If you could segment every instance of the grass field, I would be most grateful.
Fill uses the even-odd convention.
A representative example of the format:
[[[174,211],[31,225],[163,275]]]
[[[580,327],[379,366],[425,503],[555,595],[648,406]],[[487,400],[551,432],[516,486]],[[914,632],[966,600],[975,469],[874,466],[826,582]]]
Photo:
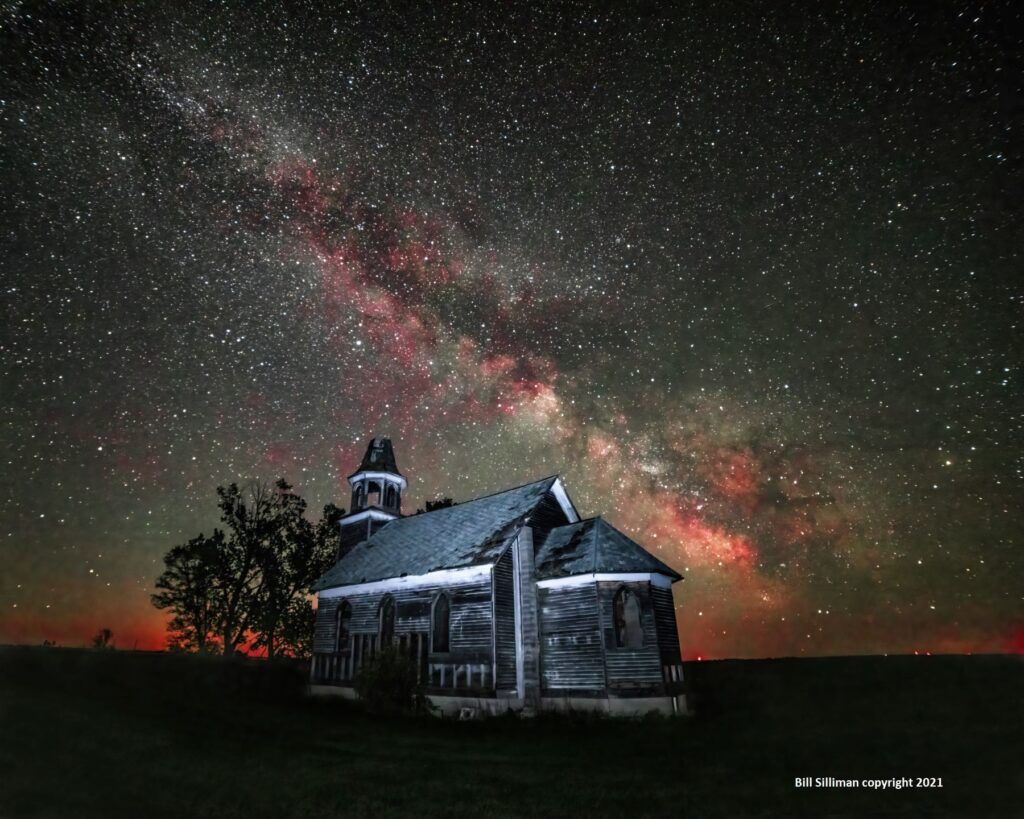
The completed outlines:
[[[1024,815],[1024,663],[1020,657],[891,657],[705,662],[686,666],[697,712],[692,718],[627,721],[573,717],[457,723],[429,718],[376,718],[347,703],[303,698],[303,675],[293,668],[156,654],[25,648],[0,649],[0,817],[244,817],[479,816],[866,817],[1011,817]],[[943,788],[875,791],[794,788],[797,776],[843,778],[942,777]]]

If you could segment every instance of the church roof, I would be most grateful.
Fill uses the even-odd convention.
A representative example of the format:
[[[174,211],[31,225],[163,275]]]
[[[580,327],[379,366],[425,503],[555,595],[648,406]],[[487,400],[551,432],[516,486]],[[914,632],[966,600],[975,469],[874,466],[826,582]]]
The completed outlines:
[[[681,575],[656,558],[633,540],[598,516],[552,529],[536,557],[537,579],[550,579],[574,575],[596,573],[659,573],[677,580],[683,579]]]
[[[397,466],[394,450],[390,438],[374,437],[369,443],[360,465],[354,474],[365,471],[386,472],[401,476]]]
[[[553,476],[533,483],[433,511],[394,520],[357,545],[313,585],[313,591],[409,575],[421,575],[432,571],[492,563],[499,557],[510,537],[514,536],[526,516],[542,501],[557,479]]]

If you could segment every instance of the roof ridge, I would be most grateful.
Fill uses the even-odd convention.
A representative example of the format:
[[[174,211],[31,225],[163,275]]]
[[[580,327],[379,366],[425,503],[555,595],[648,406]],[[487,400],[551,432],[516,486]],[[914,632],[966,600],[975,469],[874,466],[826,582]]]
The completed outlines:
[[[511,492],[548,481],[552,481],[558,479],[560,475],[556,474],[506,489],[475,497],[462,501],[456,501],[450,506],[440,508],[422,512],[418,514],[404,516],[402,519],[407,519],[413,517],[421,517],[425,515],[441,512],[460,506],[464,506],[471,503]]]

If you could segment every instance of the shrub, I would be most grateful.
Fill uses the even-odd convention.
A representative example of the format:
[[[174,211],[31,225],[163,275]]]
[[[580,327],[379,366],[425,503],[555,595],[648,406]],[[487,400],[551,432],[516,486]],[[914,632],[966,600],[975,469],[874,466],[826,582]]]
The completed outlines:
[[[393,646],[384,649],[363,664],[353,680],[354,689],[369,710],[379,713],[394,713],[411,712],[419,709],[423,701],[417,681],[417,668],[413,659],[398,647]]]

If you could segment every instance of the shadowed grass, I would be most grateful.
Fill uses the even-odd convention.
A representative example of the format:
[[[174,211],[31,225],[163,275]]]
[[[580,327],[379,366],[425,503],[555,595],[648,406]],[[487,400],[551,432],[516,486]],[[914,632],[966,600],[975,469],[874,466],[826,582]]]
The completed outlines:
[[[0,817],[174,816],[248,817],[419,816],[673,816],[718,817],[1017,816],[1024,793],[1018,772],[1024,753],[1024,664],[1016,657],[873,657],[701,663],[686,667],[698,715],[691,718],[626,721],[552,716],[529,721],[501,718],[478,723],[375,717],[346,702],[306,700],[302,669],[256,662],[155,654],[44,649],[0,649]],[[840,778],[943,777],[942,790],[811,790],[794,788],[796,776],[832,776]]]

